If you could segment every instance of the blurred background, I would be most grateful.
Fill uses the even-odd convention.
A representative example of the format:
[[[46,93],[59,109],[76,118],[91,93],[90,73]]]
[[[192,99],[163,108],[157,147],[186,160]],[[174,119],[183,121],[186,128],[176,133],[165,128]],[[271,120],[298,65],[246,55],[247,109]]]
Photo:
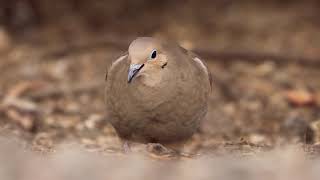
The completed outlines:
[[[105,115],[104,92],[104,81],[106,70],[116,58],[126,51],[129,43],[138,36],[147,36],[164,37],[177,41],[184,47],[198,53],[207,63],[213,75],[214,87],[210,100],[210,105],[207,117],[201,129],[193,138],[186,149],[191,152],[208,151],[242,152],[244,145],[249,146],[249,151],[267,149],[281,145],[293,143],[315,148],[320,140],[320,35],[320,1],[293,1],[289,0],[281,1],[272,0],[268,1],[248,0],[243,1],[221,0],[178,0],[174,1],[120,0],[103,1],[99,0],[86,1],[82,0],[1,0],[0,9],[0,131],[3,136],[16,136],[25,140],[32,150],[43,152],[51,152],[59,143],[71,140],[79,142],[87,148],[118,151],[121,144],[114,131],[107,121]]]

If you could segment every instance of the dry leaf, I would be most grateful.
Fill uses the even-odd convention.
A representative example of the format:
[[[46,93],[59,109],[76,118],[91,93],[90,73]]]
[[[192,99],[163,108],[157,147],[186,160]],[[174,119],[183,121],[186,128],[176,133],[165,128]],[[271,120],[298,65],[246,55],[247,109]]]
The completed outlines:
[[[311,93],[305,90],[291,90],[286,92],[286,97],[289,103],[296,106],[302,106],[315,104],[315,96]]]

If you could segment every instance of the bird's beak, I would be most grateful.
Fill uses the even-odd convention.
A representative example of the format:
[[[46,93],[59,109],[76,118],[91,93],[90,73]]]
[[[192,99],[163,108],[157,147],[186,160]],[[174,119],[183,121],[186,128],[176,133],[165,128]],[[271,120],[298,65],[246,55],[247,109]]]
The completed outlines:
[[[144,64],[131,64],[129,68],[128,75],[128,83],[130,83],[137,73],[143,68]]]

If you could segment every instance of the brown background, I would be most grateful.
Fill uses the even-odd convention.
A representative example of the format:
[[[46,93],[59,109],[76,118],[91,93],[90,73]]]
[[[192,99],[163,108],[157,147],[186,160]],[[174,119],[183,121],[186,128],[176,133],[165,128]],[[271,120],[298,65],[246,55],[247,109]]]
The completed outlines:
[[[320,35],[320,4],[316,1],[234,1],[230,0],[216,1],[203,0],[153,1],[140,0],[134,1],[125,0],[109,1],[59,0],[55,1],[45,0],[2,0],[0,7],[0,122],[1,134],[6,137],[11,136],[22,138],[31,149],[37,152],[51,152],[62,142],[76,141],[88,148],[99,149],[105,152],[120,152],[121,145],[115,133],[106,120],[104,100],[104,78],[107,66],[127,49],[129,42],[138,36],[151,36],[171,38],[187,48],[195,51],[206,60],[213,75],[214,86],[207,118],[202,128],[187,146],[186,150],[192,152],[230,153],[247,151],[268,150],[287,144],[301,144],[308,152],[316,151],[319,133],[317,123],[320,119]]]

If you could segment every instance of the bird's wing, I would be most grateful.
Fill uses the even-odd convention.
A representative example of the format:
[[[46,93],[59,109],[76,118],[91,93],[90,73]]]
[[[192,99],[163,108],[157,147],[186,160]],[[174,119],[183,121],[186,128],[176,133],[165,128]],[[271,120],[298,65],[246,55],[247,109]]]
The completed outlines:
[[[124,54],[114,61],[113,61],[111,66],[107,71],[105,78],[106,82],[107,80],[109,75],[112,71],[116,70],[118,66],[126,61],[128,56],[128,53],[127,52]]]
[[[197,62],[196,63],[200,68],[201,69],[206,72],[208,76],[211,89],[212,89],[213,84],[213,80],[212,75],[207,65],[204,61],[202,61],[200,57],[191,51],[185,50],[184,48],[184,51],[186,51],[188,56],[193,60],[195,61],[193,62]]]
[[[208,76],[211,89],[212,89],[213,81],[212,75],[211,72],[210,72],[208,67],[206,63],[202,61],[199,57],[194,57],[193,60],[206,72]]]

